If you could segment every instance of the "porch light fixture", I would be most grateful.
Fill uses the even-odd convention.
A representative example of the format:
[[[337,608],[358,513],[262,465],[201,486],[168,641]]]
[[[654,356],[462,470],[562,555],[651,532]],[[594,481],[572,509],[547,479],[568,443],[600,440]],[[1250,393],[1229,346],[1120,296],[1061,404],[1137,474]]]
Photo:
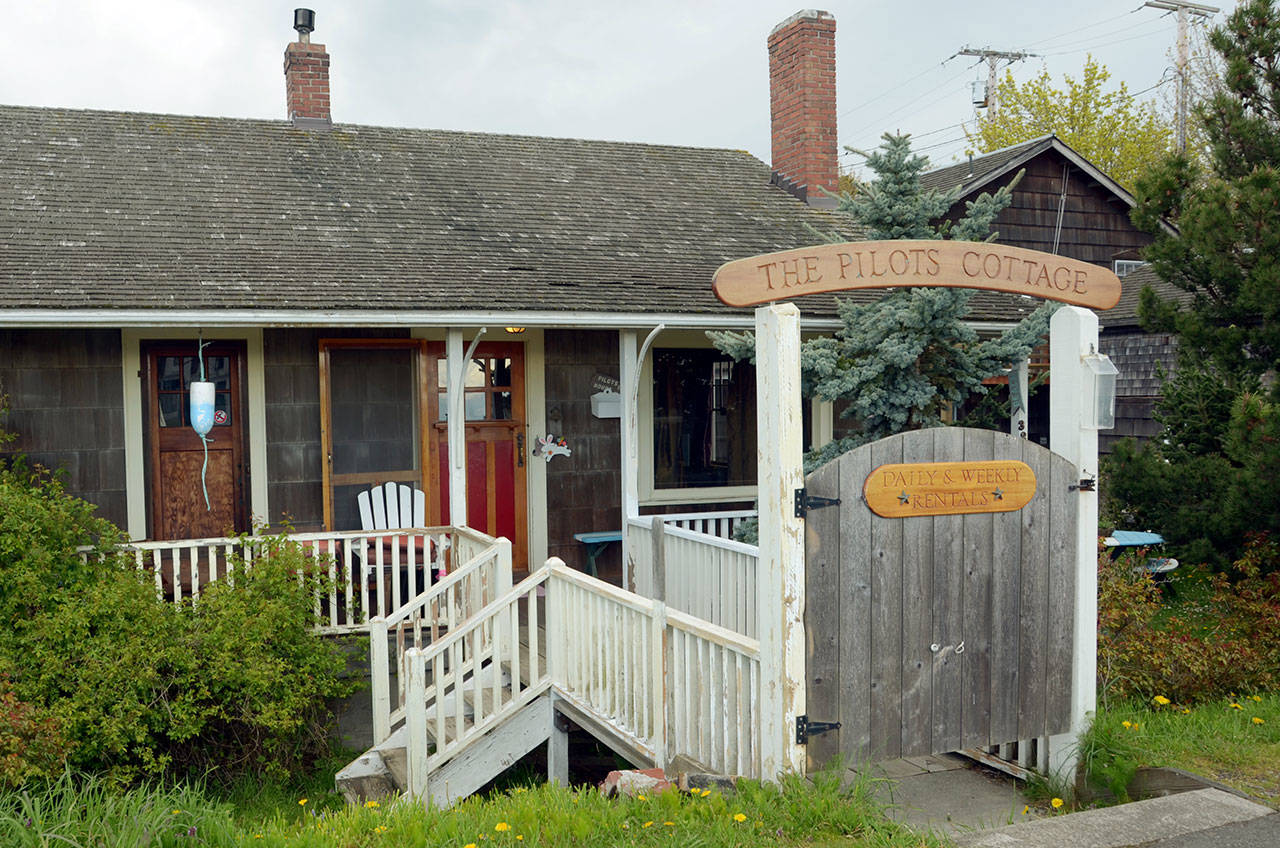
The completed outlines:
[[[1086,398],[1092,395],[1094,413],[1093,426],[1097,429],[1112,429],[1115,425],[1115,405],[1118,370],[1107,355],[1092,351],[1083,357],[1083,362],[1086,368],[1087,379],[1092,385],[1086,387]]]
[[[526,331],[524,327],[506,327],[505,329],[507,333],[515,335],[522,334]]]

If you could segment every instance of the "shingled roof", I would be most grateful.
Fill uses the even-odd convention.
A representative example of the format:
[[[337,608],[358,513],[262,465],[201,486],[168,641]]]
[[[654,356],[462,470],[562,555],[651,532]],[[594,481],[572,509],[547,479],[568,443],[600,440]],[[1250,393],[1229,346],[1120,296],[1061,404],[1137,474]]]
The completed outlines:
[[[724,261],[816,242],[812,228],[853,233],[849,219],[807,206],[770,182],[770,168],[744,151],[336,124],[331,131],[295,129],[289,122],[0,106],[0,316],[23,310],[180,310],[205,313],[214,324],[219,311],[385,311],[750,314],[721,305],[711,292],[711,275]],[[1027,313],[1036,303],[982,291],[971,304],[973,320],[1012,321]],[[818,294],[798,302],[808,316],[834,316],[835,298]],[[851,299],[867,300],[877,292],[848,293]]]
[[[1097,182],[1105,187],[1130,207],[1135,204],[1132,195],[1090,162],[1055,136],[1051,134],[989,153],[961,163],[933,170],[922,175],[921,180],[922,187],[945,192],[960,187],[962,198],[976,192],[995,180],[1013,171],[1047,150],[1055,150]]]
[[[360,309],[722,311],[709,286],[713,270],[729,259],[813,243],[807,224],[831,229],[839,223],[769,184],[769,168],[745,152],[533,137],[340,125],[329,131],[300,131],[287,122],[0,106],[0,308]]]
[[[1148,286],[1162,299],[1187,307],[1194,299],[1192,294],[1161,279],[1150,266],[1144,266],[1127,274],[1122,280],[1122,293],[1117,305],[1110,310],[1099,313],[1100,324],[1106,328],[1139,327],[1137,311],[1138,301],[1142,290]]]

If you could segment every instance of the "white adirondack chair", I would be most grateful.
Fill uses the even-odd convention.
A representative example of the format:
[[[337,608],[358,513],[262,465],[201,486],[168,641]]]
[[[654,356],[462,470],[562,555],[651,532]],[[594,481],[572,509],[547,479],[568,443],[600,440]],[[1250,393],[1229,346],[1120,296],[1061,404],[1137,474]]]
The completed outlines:
[[[423,527],[425,523],[425,493],[407,485],[388,482],[383,485],[374,486],[368,491],[359,493],[357,500],[363,530],[368,531]]]

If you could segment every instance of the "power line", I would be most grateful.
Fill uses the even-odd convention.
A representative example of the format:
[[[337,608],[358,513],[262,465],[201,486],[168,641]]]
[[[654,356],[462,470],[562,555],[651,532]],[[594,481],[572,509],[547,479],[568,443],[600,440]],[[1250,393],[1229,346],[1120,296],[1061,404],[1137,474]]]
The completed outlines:
[[[1138,12],[1144,7],[1139,6],[1129,11],[1095,23],[1065,31],[1057,35],[1034,42],[1027,45],[1029,47],[1035,47],[1068,35],[1074,35],[1087,30],[1121,19]]]
[[[900,84],[884,91],[872,98],[839,114],[840,118],[862,109],[897,91],[913,82],[938,69],[947,66],[945,65],[960,54],[954,52],[951,56],[936,65],[931,66]]]

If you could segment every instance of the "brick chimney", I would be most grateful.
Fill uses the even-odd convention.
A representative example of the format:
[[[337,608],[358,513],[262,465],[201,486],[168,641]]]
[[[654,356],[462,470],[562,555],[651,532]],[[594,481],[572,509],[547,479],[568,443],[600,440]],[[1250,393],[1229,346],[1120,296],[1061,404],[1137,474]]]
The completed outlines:
[[[833,208],[836,202],[822,192],[820,187],[835,191],[838,175],[835,52],[835,18],[826,11],[803,10],[780,23],[770,34],[768,40],[771,96],[772,164],[774,182],[812,205]]]
[[[299,40],[288,45],[284,57],[284,73],[286,78],[287,114],[295,126],[306,128],[329,128],[331,124],[329,68],[330,60],[324,45],[310,43],[310,34],[314,27],[314,12],[306,9],[296,9],[294,17],[294,28],[298,31]]]

